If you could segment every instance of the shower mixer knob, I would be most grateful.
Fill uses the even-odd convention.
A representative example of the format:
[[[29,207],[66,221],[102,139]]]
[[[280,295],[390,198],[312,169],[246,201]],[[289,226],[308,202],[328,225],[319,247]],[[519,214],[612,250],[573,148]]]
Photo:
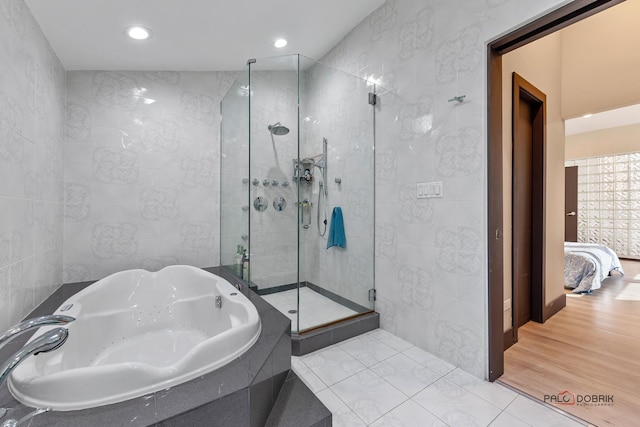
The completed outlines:
[[[252,182],[252,185],[256,186],[259,185],[259,180],[255,178],[254,178]]]
[[[277,180],[272,180],[271,183],[272,186],[277,187],[279,185],[279,181]]]
[[[262,182],[263,186],[264,186],[266,187],[270,185],[270,182],[266,179],[265,178]]]

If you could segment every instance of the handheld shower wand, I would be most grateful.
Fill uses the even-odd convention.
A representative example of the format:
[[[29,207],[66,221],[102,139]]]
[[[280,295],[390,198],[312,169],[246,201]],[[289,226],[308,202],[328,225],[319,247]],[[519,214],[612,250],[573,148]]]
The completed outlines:
[[[323,138],[323,145],[322,160],[320,165],[317,165],[321,171],[322,178],[319,183],[317,215],[317,222],[318,232],[321,237],[326,234],[327,226],[327,198],[328,194],[327,177],[327,153],[328,143],[327,138]],[[321,207],[322,207],[324,218],[321,225],[320,214]]]

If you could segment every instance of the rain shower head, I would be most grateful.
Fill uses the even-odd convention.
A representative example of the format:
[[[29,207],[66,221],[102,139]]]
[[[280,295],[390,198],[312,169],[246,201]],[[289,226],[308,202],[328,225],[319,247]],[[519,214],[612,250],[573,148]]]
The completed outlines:
[[[281,124],[282,123],[278,122],[272,125],[268,125],[268,129],[271,134],[279,136],[281,135],[285,135],[289,133],[289,129]]]

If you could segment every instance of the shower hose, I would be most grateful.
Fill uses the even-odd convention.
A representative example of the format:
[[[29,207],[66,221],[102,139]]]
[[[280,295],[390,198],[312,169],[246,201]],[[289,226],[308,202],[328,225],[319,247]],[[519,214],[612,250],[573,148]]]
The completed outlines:
[[[317,224],[318,232],[321,237],[326,234],[327,224],[327,218],[326,197],[326,193],[324,189],[324,183],[320,181],[319,186],[318,198],[317,215]],[[324,214],[324,218],[322,222],[322,228],[321,226],[320,215],[321,207]]]

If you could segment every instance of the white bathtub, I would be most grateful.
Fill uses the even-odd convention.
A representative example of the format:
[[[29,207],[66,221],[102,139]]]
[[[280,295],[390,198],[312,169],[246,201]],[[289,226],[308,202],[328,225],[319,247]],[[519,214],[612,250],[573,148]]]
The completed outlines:
[[[97,282],[67,300],[55,313],[73,316],[76,320],[67,325],[70,337],[59,349],[28,358],[14,370],[9,380],[10,391],[20,402],[35,407],[50,407],[56,410],[79,410],[124,401],[188,381],[225,365],[249,349],[260,335],[261,323],[256,307],[240,292],[226,280],[198,268],[187,266],[170,266],[153,274],[142,269],[119,272]],[[222,296],[222,308],[216,308],[215,296]],[[39,329],[35,337],[53,327]]]

